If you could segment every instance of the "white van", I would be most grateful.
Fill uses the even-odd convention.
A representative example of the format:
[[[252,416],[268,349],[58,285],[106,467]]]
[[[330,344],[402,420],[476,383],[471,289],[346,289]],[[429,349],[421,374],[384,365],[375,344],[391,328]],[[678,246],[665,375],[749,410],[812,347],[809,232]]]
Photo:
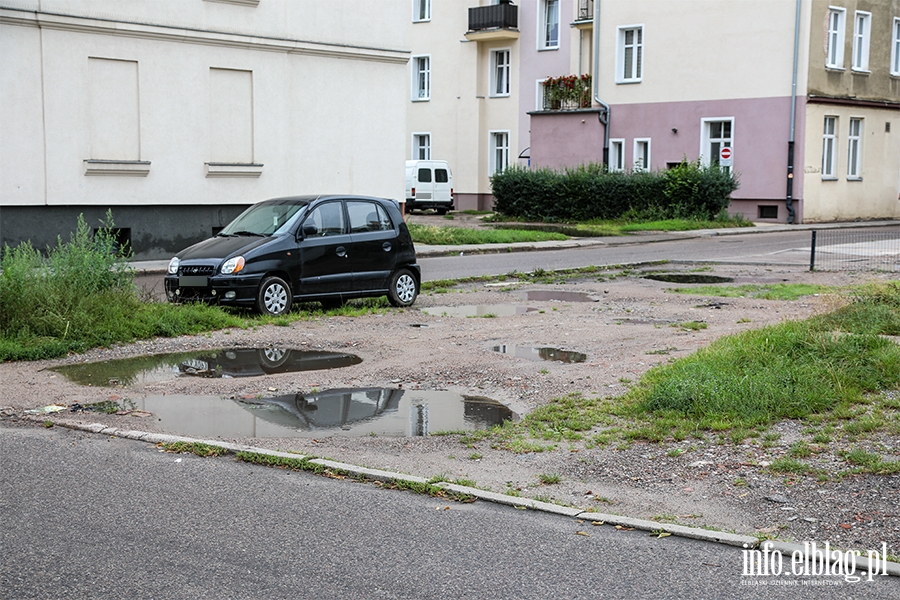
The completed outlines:
[[[434,208],[441,215],[445,214],[450,210],[455,210],[452,183],[452,175],[447,161],[433,160],[407,160],[405,173],[406,183],[406,210]]]

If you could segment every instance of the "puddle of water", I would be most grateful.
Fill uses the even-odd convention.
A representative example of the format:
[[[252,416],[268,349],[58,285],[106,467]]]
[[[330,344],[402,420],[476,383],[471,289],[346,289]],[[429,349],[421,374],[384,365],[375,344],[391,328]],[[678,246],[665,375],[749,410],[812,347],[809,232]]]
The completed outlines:
[[[562,350],[557,348],[549,347],[529,347],[510,345],[493,346],[493,351],[510,355],[519,358],[536,361],[542,360],[563,362],[570,363],[579,363],[586,361],[586,354],[578,352]]]
[[[571,302],[598,302],[599,300],[586,293],[580,292],[545,290],[539,290],[535,291],[530,291],[525,293],[525,299],[529,301],[548,301]]]
[[[226,399],[215,396],[189,396],[181,395],[149,396],[135,402],[138,408],[152,413],[166,431],[189,436],[253,437],[259,438],[349,436],[377,435],[391,437],[424,436],[435,432],[485,429],[517,417],[508,407],[491,399],[461,395],[446,391],[422,391],[385,388],[349,388],[324,390],[313,394],[291,394],[266,398]]]
[[[248,377],[276,373],[282,373],[336,368],[349,366],[363,362],[358,356],[344,353],[276,348],[235,348],[231,349],[206,350],[145,356],[91,363],[55,367],[51,369],[62,374],[71,381],[84,385],[105,386],[144,384],[170,380],[182,376],[190,376],[218,378]]]
[[[645,275],[644,278],[659,281],[671,283],[705,284],[726,283],[733,282],[735,278],[731,277],[694,273],[658,273]]]
[[[422,311],[433,316],[464,317],[501,317],[525,314],[531,312],[537,312],[539,309],[532,307],[512,305],[496,304],[498,305],[477,305],[455,306],[443,306],[422,308]]]

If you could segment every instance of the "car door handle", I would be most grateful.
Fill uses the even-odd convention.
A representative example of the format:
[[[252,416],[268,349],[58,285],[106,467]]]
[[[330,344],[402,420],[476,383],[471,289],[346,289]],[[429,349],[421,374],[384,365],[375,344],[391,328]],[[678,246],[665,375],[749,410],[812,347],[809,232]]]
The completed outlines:
[[[384,242],[382,246],[382,247],[384,251],[388,252],[391,250],[392,246],[393,245],[389,242]]]
[[[336,248],[336,254],[340,257],[346,258],[347,256],[346,250],[344,246],[340,246]]]

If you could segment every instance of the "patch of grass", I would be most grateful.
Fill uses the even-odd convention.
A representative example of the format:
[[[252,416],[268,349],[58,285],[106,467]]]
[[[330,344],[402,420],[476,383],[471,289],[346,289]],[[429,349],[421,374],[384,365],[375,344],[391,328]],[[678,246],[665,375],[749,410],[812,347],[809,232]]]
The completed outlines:
[[[458,227],[440,227],[431,225],[409,224],[409,230],[415,244],[432,245],[496,244],[505,244],[521,242],[556,241],[569,240],[568,236],[558,233],[543,231],[508,229],[473,229]]]
[[[692,286],[667,289],[669,292],[681,294],[721,297],[741,297],[771,300],[794,300],[809,295],[831,293],[835,291],[835,287],[813,284],[774,283],[776,284],[714,285]]]
[[[552,485],[560,483],[561,479],[560,475],[556,474],[540,474],[538,477],[541,484],[546,485]]]
[[[846,332],[858,334],[900,336],[900,281],[888,281],[871,283],[851,288],[847,304],[830,313],[814,317],[811,321],[821,330]]]
[[[692,355],[651,369],[623,399],[621,415],[656,420],[665,418],[688,419],[701,429],[712,429],[716,426],[752,428],[769,425],[781,419],[803,418],[812,414],[860,403],[866,393],[900,386],[900,349],[890,341],[873,336],[835,335],[820,331],[808,322],[787,322],[782,324],[722,338]]]
[[[218,456],[226,455],[229,451],[225,448],[218,446],[197,442],[174,442],[170,443],[163,443],[157,444],[157,447],[167,452],[176,453],[190,453],[201,457]]]
[[[783,457],[772,462],[770,466],[770,470],[776,473],[788,473],[798,475],[808,474],[814,472],[813,467],[801,461],[787,457]]]
[[[900,460],[885,460],[879,454],[868,452],[863,449],[855,449],[851,451],[843,453],[843,457],[850,463],[860,468],[856,472],[863,472],[881,475],[891,475],[900,473]]]
[[[703,330],[708,328],[708,324],[703,322],[695,321],[687,321],[689,322],[674,323],[670,325],[672,327],[681,328],[686,330],[695,331]]]

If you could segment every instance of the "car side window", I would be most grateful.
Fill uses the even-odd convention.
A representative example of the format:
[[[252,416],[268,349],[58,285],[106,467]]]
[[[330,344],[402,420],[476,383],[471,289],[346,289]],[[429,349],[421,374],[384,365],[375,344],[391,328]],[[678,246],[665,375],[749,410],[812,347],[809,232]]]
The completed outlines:
[[[345,233],[344,222],[344,216],[341,202],[328,202],[315,208],[307,219],[304,224],[304,230],[308,229],[310,225],[314,226],[316,231],[313,235],[322,236],[337,235],[341,235]]]
[[[435,182],[440,183],[448,183],[449,179],[448,173],[446,169],[435,169]]]
[[[418,181],[424,183],[431,182],[432,178],[431,177],[431,172],[430,168],[420,168],[418,171]]]
[[[356,201],[348,201],[347,204],[351,233],[392,230],[393,226],[388,216],[383,208],[378,204],[374,202]]]

